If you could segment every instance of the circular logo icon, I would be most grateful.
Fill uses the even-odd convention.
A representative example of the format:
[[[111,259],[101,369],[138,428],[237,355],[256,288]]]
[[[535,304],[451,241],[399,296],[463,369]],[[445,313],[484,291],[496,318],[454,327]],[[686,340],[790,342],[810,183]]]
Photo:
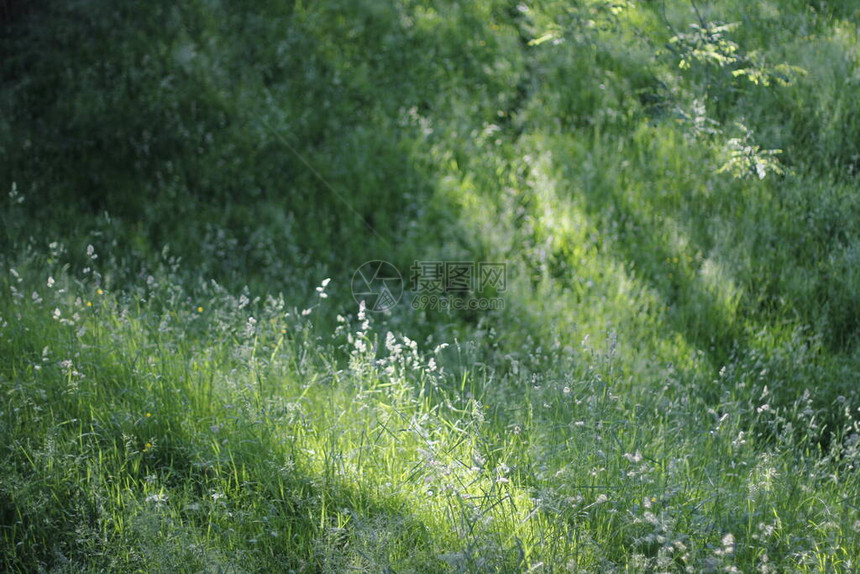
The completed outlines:
[[[399,271],[393,264],[382,260],[372,260],[361,265],[354,273],[351,284],[351,288],[354,299],[358,304],[363,300],[367,309],[376,312],[388,310],[397,304],[402,296],[403,288],[403,280]]]

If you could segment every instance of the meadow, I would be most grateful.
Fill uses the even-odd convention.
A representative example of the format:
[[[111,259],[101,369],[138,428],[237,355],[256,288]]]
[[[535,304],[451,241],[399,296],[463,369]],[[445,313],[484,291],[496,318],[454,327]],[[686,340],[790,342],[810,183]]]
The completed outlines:
[[[34,2],[7,0],[0,3],[0,566],[3,572],[533,572],[852,572],[860,567],[860,11],[851,0],[535,0],[326,0]],[[507,284],[489,293],[505,304],[487,309],[415,309],[409,271],[417,261],[503,263]],[[353,273],[369,260],[387,260],[405,275],[399,303],[379,311],[355,301]]]

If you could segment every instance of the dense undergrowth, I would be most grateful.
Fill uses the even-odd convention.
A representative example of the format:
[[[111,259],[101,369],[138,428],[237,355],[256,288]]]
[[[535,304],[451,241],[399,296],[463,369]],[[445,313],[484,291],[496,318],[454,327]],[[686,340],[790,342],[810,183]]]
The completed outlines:
[[[858,380],[860,376],[860,205],[858,201],[860,13],[852,2],[504,2],[330,1],[320,2],[8,2],[0,7],[0,185],[5,187],[0,214],[0,546],[3,571],[269,572],[853,571],[860,551]],[[412,310],[407,299],[383,314],[358,307],[349,290],[354,270],[369,259],[384,259],[407,271],[414,261],[504,261],[509,275],[503,310],[452,312]]]

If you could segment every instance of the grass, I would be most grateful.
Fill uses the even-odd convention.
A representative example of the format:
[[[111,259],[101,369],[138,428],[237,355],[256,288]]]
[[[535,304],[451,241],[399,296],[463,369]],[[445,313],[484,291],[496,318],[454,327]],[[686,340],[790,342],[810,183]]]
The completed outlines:
[[[0,214],[0,562],[4,571],[95,572],[566,572],[851,572],[860,558],[858,367],[858,303],[857,100],[857,11],[851,2],[537,2],[353,2],[221,4],[192,2],[7,4],[2,10],[0,118],[0,179],[9,191]],[[499,261],[508,266],[504,308],[491,311],[416,311],[405,301],[381,314],[356,306],[349,289],[353,272],[367,259],[386,259],[406,274],[413,261]]]

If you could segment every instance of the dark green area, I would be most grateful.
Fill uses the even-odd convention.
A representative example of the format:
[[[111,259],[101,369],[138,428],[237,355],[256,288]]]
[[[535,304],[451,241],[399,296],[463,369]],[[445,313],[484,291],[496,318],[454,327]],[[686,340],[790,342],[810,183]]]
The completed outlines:
[[[4,571],[684,571],[852,571],[858,560],[857,456],[860,361],[860,97],[860,12],[853,2],[503,1],[84,2],[0,0],[0,358],[0,545]],[[349,289],[354,270],[369,259],[387,259],[407,275],[414,260],[504,261],[509,275],[503,310],[415,312],[407,299],[364,325]]]

